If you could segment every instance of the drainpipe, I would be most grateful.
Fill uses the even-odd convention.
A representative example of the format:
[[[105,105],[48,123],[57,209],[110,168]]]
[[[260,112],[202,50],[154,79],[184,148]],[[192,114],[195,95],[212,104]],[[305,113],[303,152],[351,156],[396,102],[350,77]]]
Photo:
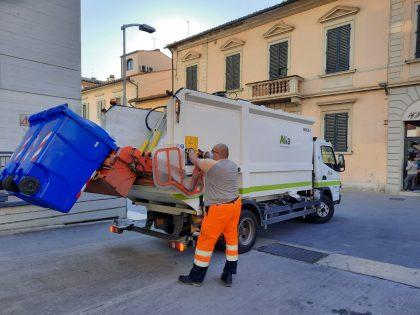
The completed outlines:
[[[171,61],[172,65],[171,69],[171,73],[172,89],[172,93],[174,93],[174,61],[173,59],[174,57],[172,49],[170,49],[171,55]]]
[[[140,98],[139,97],[139,88],[138,84],[137,84],[130,79],[132,78],[128,78],[127,81],[132,84],[136,87],[136,99]],[[136,107],[134,106],[130,104],[132,107]]]

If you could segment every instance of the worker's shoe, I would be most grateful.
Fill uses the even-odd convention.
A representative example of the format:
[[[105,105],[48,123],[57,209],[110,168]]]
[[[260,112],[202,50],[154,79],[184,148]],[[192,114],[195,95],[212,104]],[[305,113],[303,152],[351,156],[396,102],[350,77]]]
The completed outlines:
[[[222,282],[226,285],[224,286],[231,287],[232,285],[232,273],[230,272],[223,271],[222,276],[221,274],[221,278]]]
[[[198,287],[202,285],[202,282],[195,281],[188,275],[181,275],[180,277],[179,275],[178,281],[182,283],[191,285],[196,286]]]

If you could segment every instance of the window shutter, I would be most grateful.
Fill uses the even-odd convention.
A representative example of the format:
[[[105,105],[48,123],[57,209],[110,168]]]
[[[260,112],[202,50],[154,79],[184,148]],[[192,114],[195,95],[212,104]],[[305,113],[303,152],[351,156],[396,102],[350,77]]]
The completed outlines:
[[[339,113],[341,114],[336,114],[336,146],[335,144],[336,151],[341,152],[347,152],[348,148],[348,142],[347,144],[348,136],[348,113]]]
[[[349,24],[341,27],[340,26],[339,45],[339,58],[338,71],[345,71],[349,70],[350,58],[350,36],[351,28],[350,24]]]
[[[192,90],[197,90],[197,65],[193,65],[195,66],[192,66]]]
[[[327,141],[331,142],[333,146],[335,151],[340,152],[348,152],[348,113],[338,113],[336,114],[326,114],[324,120],[324,137]]]
[[[333,114],[326,114],[324,120],[324,136],[325,140],[331,142],[333,145],[334,147],[335,133],[335,115]]]
[[[350,24],[348,24],[343,26],[328,30],[327,33],[326,61],[326,73],[331,73],[349,70],[350,60],[350,42],[351,28]]]
[[[418,6],[417,7],[417,23],[416,40],[416,47],[415,58],[420,58],[420,5]]]
[[[186,87],[189,89],[193,90],[197,90],[197,65],[195,65],[186,68]]]
[[[191,67],[187,67],[186,70],[186,87],[187,89],[191,89],[192,83]]]
[[[276,44],[270,46],[270,57],[269,74],[270,80],[274,80],[282,77],[287,76],[288,54],[288,42],[287,41]]]
[[[226,82],[225,86],[226,90],[232,90],[239,89],[240,87],[240,54],[230,56],[226,57]]]
[[[270,80],[274,80],[279,78],[279,69],[280,65],[279,56],[279,44],[275,44],[270,46],[270,59],[269,78]]]

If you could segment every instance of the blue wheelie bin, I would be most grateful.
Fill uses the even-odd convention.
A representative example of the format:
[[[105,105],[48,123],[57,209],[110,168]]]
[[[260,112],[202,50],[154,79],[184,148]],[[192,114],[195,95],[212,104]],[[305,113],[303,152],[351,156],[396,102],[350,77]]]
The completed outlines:
[[[85,185],[95,171],[99,169],[110,152],[117,149],[115,142],[101,127],[81,117],[69,109],[67,104],[61,105],[33,115],[29,119],[30,127],[8,163],[0,174],[0,180],[4,189],[29,203],[67,213],[77,200]]]

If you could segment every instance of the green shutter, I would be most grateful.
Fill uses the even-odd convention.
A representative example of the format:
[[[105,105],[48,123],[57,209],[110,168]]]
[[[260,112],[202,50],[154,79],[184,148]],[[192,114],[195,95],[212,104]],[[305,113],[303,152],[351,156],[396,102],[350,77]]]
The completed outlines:
[[[193,90],[197,90],[197,65],[192,65],[194,66],[187,67],[186,70],[186,87],[189,89]]]
[[[331,73],[349,70],[350,62],[350,42],[351,28],[350,24],[348,24],[343,26],[331,29],[327,31],[326,63],[326,73]]]
[[[225,89],[228,90],[235,90],[240,88],[240,54],[237,54],[226,57],[226,80]]]
[[[331,142],[333,146],[335,151],[340,152],[348,152],[348,113],[337,113],[335,114],[326,114],[324,118],[324,136],[325,140]]]
[[[287,76],[288,56],[288,42],[287,41],[276,44],[270,46],[270,65],[269,74],[270,80],[274,80],[283,77]]]

